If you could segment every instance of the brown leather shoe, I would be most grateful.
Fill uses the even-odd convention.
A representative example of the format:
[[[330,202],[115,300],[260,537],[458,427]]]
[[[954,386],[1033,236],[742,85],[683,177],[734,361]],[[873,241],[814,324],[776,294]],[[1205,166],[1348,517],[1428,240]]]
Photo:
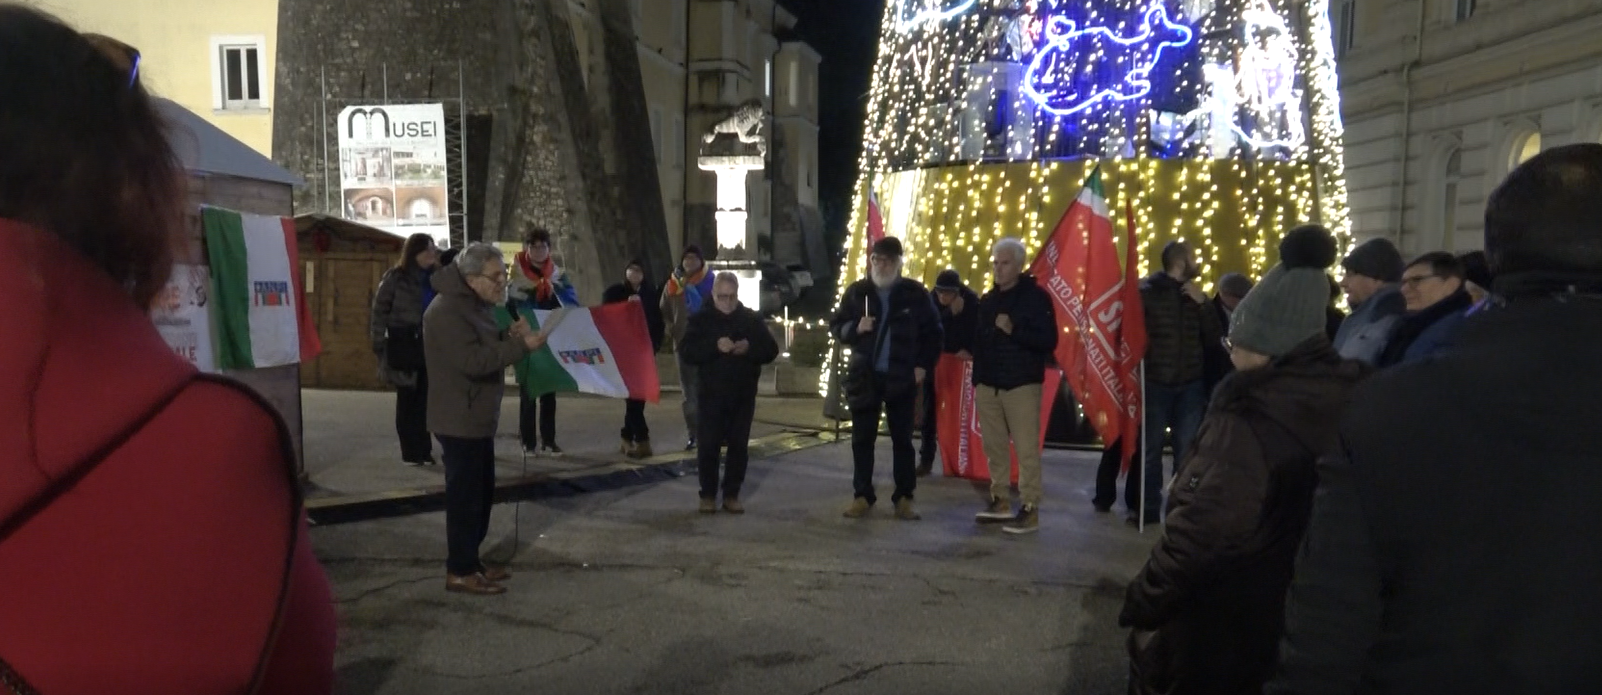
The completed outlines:
[[[447,575],[446,590],[450,592],[478,595],[496,595],[506,593],[506,588],[492,582],[482,573],[476,573],[466,576]]]
[[[491,582],[500,583],[510,579],[512,575],[506,567],[486,564],[485,569],[482,573],[485,578]]]
[[[650,458],[655,455],[651,443],[648,439],[634,442],[634,450],[630,457],[640,459]]]
[[[722,508],[725,512],[732,514],[743,514],[745,511],[743,505],[737,497],[731,497],[725,496]]]
[[[715,514],[717,510],[717,506],[715,498],[700,498],[699,513],[704,514]]]

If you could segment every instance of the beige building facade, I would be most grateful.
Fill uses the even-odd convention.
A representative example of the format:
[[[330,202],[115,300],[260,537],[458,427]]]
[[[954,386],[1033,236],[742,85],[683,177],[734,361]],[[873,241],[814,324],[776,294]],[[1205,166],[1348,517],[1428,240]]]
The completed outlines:
[[[1550,146],[1602,141],[1602,41],[1602,0],[1331,0],[1331,15],[1339,58],[1343,112],[1346,123],[1346,156],[1354,229],[1358,238],[1389,237],[1409,256],[1435,250],[1462,251],[1482,248],[1484,207],[1489,195],[1512,168]]]
[[[134,0],[22,0],[56,15],[79,30],[112,36],[137,48],[141,53],[140,73],[147,87],[191,111],[262,154],[270,157],[272,145],[272,100],[278,4],[275,0],[164,0],[159,3]]]

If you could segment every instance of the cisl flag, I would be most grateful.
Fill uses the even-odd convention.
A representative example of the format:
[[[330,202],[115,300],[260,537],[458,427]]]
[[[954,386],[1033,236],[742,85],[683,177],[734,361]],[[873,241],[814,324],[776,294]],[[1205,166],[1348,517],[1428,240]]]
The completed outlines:
[[[985,453],[975,405],[975,387],[972,378],[972,362],[959,359],[955,355],[942,354],[933,375],[938,396],[936,429],[945,476],[982,481],[990,481],[989,462]],[[1061,375],[1058,370],[1048,367],[1044,378],[1040,411],[1040,441],[1036,446],[1043,446],[1053,406],[1056,401]],[[1015,484],[1018,479],[1016,448],[1011,447],[1011,479]]]
[[[1122,467],[1126,471],[1136,451],[1135,446],[1141,436],[1143,413],[1143,386],[1140,369],[1148,344],[1148,340],[1138,282],[1138,245],[1134,210],[1132,202],[1126,201],[1128,228],[1123,286],[1121,290],[1123,313],[1117,342],[1119,346],[1118,360],[1119,370],[1118,374],[1123,386],[1121,441]]]
[[[1056,302],[1059,326],[1063,333],[1056,349],[1056,360],[1091,422],[1105,442],[1113,442],[1121,436],[1125,418],[1123,404],[1126,394],[1120,372],[1118,343],[1121,335],[1124,303],[1122,274],[1112,236],[1112,226],[1099,167],[1092,174],[1032,264],[1031,271]]]
[[[588,309],[569,308],[550,311],[527,311],[523,314],[533,326],[547,335],[546,344],[515,365],[519,382],[531,397],[558,392],[582,392],[612,397],[642,400],[654,403],[659,401],[660,387],[653,349],[643,309],[639,302],[621,302]],[[503,329],[513,321],[503,306],[495,311]]]
[[[322,349],[310,314],[306,310],[299,268],[295,229],[290,218],[245,214],[220,208],[204,207],[202,213],[206,250],[211,269],[213,312],[216,335],[215,361],[219,369],[251,369],[295,364],[315,357]]]

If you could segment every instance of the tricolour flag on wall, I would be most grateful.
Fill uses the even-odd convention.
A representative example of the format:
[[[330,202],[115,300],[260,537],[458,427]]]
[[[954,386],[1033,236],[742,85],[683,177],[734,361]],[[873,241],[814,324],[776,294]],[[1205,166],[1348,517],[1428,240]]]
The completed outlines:
[[[617,398],[637,399],[655,403],[659,401],[660,386],[652,344],[643,309],[638,302],[624,302],[586,309],[574,308],[525,312],[524,316],[548,338],[546,344],[516,365],[518,380],[525,392],[532,396],[561,392],[582,392]],[[503,328],[512,322],[510,315],[502,307],[497,309],[497,318]]]
[[[216,341],[215,358],[218,369],[252,369],[295,364],[315,357],[322,349],[305,302],[299,267],[295,231],[292,220],[283,217],[245,214],[220,208],[206,207],[201,210],[207,253],[211,268]]]

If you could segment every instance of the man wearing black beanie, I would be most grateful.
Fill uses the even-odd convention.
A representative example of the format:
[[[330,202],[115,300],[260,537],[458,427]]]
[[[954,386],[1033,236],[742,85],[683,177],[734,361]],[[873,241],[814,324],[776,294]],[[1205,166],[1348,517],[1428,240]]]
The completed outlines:
[[[1384,350],[1393,326],[1407,310],[1399,285],[1404,268],[1404,262],[1397,248],[1388,239],[1376,238],[1356,246],[1341,263],[1346,272],[1340,284],[1347,294],[1352,313],[1342,324],[1334,340],[1334,346],[1342,357],[1375,364]]]

